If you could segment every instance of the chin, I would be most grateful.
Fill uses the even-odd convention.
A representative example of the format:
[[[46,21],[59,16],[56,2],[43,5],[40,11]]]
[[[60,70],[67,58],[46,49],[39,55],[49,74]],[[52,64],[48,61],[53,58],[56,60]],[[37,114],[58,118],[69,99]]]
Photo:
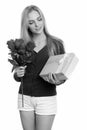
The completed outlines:
[[[37,34],[41,34],[43,32],[42,28],[41,30],[36,31],[33,33]]]
[[[40,34],[42,33],[42,31],[38,31],[35,33]]]

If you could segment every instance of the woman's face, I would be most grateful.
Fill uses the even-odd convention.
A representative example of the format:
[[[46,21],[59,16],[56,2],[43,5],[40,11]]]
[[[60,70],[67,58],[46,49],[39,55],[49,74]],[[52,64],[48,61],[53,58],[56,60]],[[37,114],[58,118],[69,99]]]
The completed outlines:
[[[40,34],[43,30],[44,26],[43,27],[44,23],[43,25],[43,20],[41,16],[37,11],[34,10],[32,11],[28,14],[28,26],[30,29],[32,33],[36,34]]]

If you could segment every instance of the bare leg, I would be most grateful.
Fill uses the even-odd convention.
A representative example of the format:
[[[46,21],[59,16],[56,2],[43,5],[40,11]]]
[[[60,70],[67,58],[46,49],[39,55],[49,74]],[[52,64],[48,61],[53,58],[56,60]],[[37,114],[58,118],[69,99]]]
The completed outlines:
[[[35,116],[34,111],[20,111],[20,115],[23,128],[23,130],[35,130]]]
[[[36,130],[51,130],[53,122],[55,115],[37,115],[36,113]]]

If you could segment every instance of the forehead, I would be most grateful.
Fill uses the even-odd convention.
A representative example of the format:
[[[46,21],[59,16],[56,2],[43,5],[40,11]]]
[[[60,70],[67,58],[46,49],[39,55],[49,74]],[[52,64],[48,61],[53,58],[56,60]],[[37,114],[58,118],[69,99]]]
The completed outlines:
[[[33,20],[38,19],[36,18],[41,16],[38,11],[32,10],[34,11],[31,11],[28,15],[29,20]]]

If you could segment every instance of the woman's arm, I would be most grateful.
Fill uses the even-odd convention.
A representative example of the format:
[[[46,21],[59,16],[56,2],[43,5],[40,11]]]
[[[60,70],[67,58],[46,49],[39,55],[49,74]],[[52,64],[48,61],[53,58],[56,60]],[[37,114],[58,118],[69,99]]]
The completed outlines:
[[[65,49],[64,44],[62,40],[58,39],[60,40],[57,40],[55,45],[56,47],[56,54],[58,55],[67,53],[65,51]],[[61,80],[58,85],[63,84],[67,79],[63,80]]]
[[[65,48],[63,43],[64,42],[60,43],[59,47],[60,45],[60,54],[64,54],[65,52]]]
[[[65,49],[63,41],[59,39],[59,40],[56,41],[56,46],[55,44],[56,48],[56,51],[57,55],[60,54],[64,54],[65,53]]]

